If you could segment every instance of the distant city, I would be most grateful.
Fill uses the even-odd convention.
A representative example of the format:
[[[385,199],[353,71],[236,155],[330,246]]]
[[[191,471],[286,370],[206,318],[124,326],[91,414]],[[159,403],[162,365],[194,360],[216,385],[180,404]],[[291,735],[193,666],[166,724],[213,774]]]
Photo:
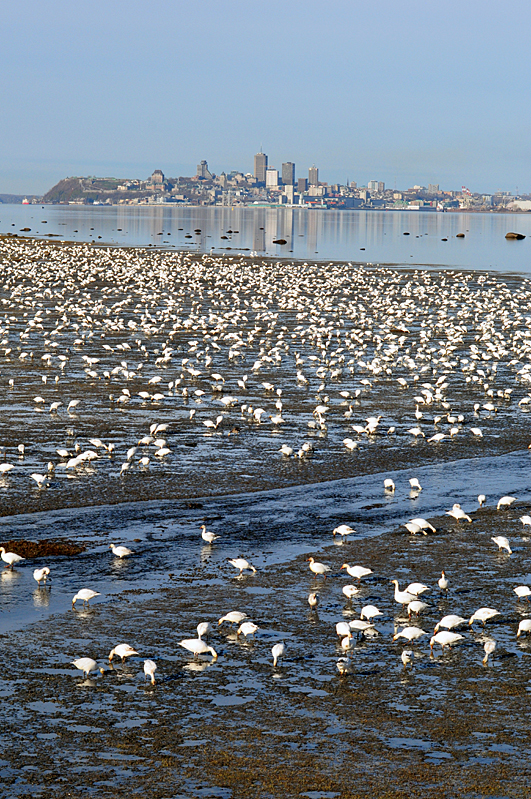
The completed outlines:
[[[206,160],[201,160],[193,177],[168,177],[158,168],[147,180],[88,177],[69,177],[62,180],[41,198],[36,197],[24,198],[23,202],[54,204],[131,205],[171,203],[198,206],[295,206],[309,208],[415,210],[432,211],[462,210],[473,211],[531,211],[531,195],[512,194],[506,191],[498,191],[493,194],[476,193],[463,186],[458,190],[442,191],[438,184],[416,185],[406,189],[388,188],[383,181],[371,180],[364,186],[358,186],[355,181],[330,184],[319,179],[319,168],[313,164],[307,171],[307,176],[297,178],[295,162],[282,162],[280,169],[270,165],[266,154],[261,151],[254,156],[254,173],[234,171],[217,175],[210,171]]]

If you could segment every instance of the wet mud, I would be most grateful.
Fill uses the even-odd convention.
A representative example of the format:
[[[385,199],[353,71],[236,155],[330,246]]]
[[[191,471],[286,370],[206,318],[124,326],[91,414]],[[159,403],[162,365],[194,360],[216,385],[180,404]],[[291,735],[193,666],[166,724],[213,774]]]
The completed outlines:
[[[528,796],[530,775],[528,717],[531,639],[515,636],[520,620],[531,617],[530,603],[518,600],[512,588],[529,581],[530,538],[518,519],[531,505],[516,502],[505,512],[489,507],[470,512],[474,522],[456,522],[447,516],[430,517],[436,533],[412,537],[399,526],[369,538],[354,537],[343,544],[308,541],[306,552],[238,579],[214,546],[197,549],[180,571],[164,578],[155,593],[129,588],[83,610],[66,612],[1,638],[4,665],[1,690],[5,722],[2,738],[3,778],[9,796],[124,796],[137,795],[198,797],[297,796]],[[421,596],[429,606],[411,622],[427,632],[413,645],[392,637],[409,619],[394,601],[391,579],[398,579],[401,588],[417,579],[432,588]],[[488,623],[458,628],[464,638],[444,653],[437,644],[430,655],[429,641],[436,623],[449,612],[468,618],[484,604],[501,612]],[[334,628],[336,621],[358,619],[362,605],[375,604],[383,614],[375,620],[375,634],[353,640],[346,674],[340,675],[335,664],[343,654]],[[197,622],[210,620],[214,629],[207,639],[219,655],[216,661],[207,656],[195,661],[179,645],[180,639],[194,637]],[[359,593],[349,602],[340,589],[354,582],[340,567],[346,562],[367,565],[374,572],[362,580]],[[236,627],[216,621],[236,608],[260,626],[253,637],[236,636]],[[85,679],[68,662],[78,656],[95,657],[106,673]],[[107,653],[122,640],[131,644],[140,654],[109,668]],[[315,578],[308,569],[309,553],[332,568],[327,579]],[[157,661],[156,685],[144,681],[142,666],[145,657]],[[500,553],[490,537],[503,533],[510,538],[514,554]],[[280,640],[286,643],[286,656],[273,668],[270,648]],[[485,640],[496,640],[496,648],[486,667],[482,662]],[[245,553],[255,562],[260,542],[250,536]],[[321,599],[317,612],[310,611],[306,596],[315,590]],[[400,656],[404,649],[413,650],[413,663],[404,669]],[[448,591],[440,591],[436,582],[443,569],[449,580]],[[150,569],[149,552],[124,567],[135,571],[141,558]],[[273,555],[283,528],[277,528],[269,548]]]
[[[314,319],[270,288],[297,281],[309,303],[328,283],[309,267],[261,266],[259,287],[241,300],[265,304],[228,325],[211,349],[212,363],[194,377],[181,361],[197,356],[195,343],[205,328],[218,261],[208,264],[198,257],[146,265],[147,276],[132,279],[124,252],[101,255],[126,283],[114,285],[99,261],[94,273],[85,247],[2,242],[4,260],[27,270],[4,283],[7,328],[0,352],[0,379],[4,381],[2,443],[10,470],[0,479],[1,537],[28,562],[0,573],[2,675],[0,679],[2,710],[0,790],[5,797],[149,797],[164,799],[436,797],[530,797],[531,774],[529,711],[531,636],[516,636],[520,621],[531,618],[531,603],[518,599],[513,588],[531,584],[531,529],[519,519],[531,512],[526,315],[528,283],[520,277],[367,270],[355,278],[406,303],[409,353],[402,362],[393,349],[405,326],[382,306],[337,312],[336,294]],[[500,611],[491,621],[456,628],[463,638],[445,652],[429,643],[437,622],[450,612],[468,619],[481,606]],[[148,311],[139,330],[101,328],[106,303],[124,303],[138,289]],[[168,336],[166,311],[153,320],[182,278],[181,270],[200,281],[193,305],[186,296],[175,315],[187,323]],[[347,663],[334,624],[358,619],[365,604],[379,607],[373,630],[351,642]],[[245,263],[222,261],[217,301],[225,314],[234,311],[230,281],[254,280]],[[394,599],[393,578],[402,588],[417,580],[431,588],[420,597],[428,606],[412,621]],[[178,642],[194,637],[201,621],[213,624],[207,640],[219,656],[194,659]],[[137,444],[153,422],[169,424],[164,435],[171,453],[157,461],[151,444]],[[281,396],[285,427],[253,421],[239,404],[274,412]],[[232,609],[244,612],[259,628],[247,638],[219,619]],[[372,570],[349,602],[341,587],[357,583],[341,566],[360,564]],[[332,323],[357,360],[348,366],[324,332]],[[99,458],[68,468],[55,451],[64,446],[71,456],[93,447]],[[58,275],[35,294],[36,263],[49,258]],[[421,515],[437,529],[428,535],[409,536],[402,523]],[[293,356],[281,340],[291,334],[309,384],[296,384]],[[174,385],[155,401],[147,378],[161,374]],[[258,569],[239,578],[227,560],[241,554]],[[109,651],[125,641],[139,653],[109,665]],[[84,677],[71,661],[91,657],[105,671]],[[427,633],[411,644],[393,636],[410,623]],[[64,281],[76,279],[79,307],[65,306]],[[352,424],[383,416],[375,433],[353,434]],[[84,587],[98,592],[88,606],[71,606],[72,596]],[[435,395],[438,378],[444,395],[421,406],[422,418],[415,417],[415,396]],[[332,529],[342,522],[356,529],[344,543],[332,540]],[[52,585],[37,587],[31,570],[50,566]],[[326,581],[309,572],[309,556],[331,567]],[[312,446],[299,457],[280,455],[282,443]],[[120,560],[109,551],[111,542],[129,545],[134,555]],[[463,291],[475,305],[466,324],[457,297]],[[456,521],[445,512],[458,502],[474,521]],[[441,296],[453,310],[430,329]],[[146,657],[157,662],[155,686],[143,677]],[[221,537],[210,547],[200,538],[201,523]],[[224,422],[211,432],[201,424],[223,410]],[[507,535],[513,554],[498,550],[492,536]],[[284,641],[286,653],[274,668],[271,648]],[[170,340],[178,355],[155,365]],[[508,509],[495,510],[502,493],[516,497]],[[234,356],[234,332],[251,336]],[[218,400],[232,392],[239,402],[222,410]],[[211,374],[221,372],[225,391],[214,390]],[[52,463],[42,489],[30,475],[45,472]],[[393,477],[396,492],[384,492],[383,477]],[[309,610],[308,593],[319,595],[318,611]],[[445,592],[436,583],[444,569],[450,584]],[[268,379],[283,390],[279,396],[261,385]],[[342,442],[348,434],[359,444],[350,453]],[[418,476],[423,491],[410,491],[409,478]],[[416,438],[406,431],[418,423],[426,433]],[[463,415],[463,421],[433,420],[445,414]],[[344,274],[337,273],[339,293],[348,291]],[[437,429],[446,432],[440,443],[427,441]],[[129,402],[108,399],[128,388]],[[497,644],[486,665],[484,644]],[[252,376],[251,367],[261,357],[260,377]],[[144,471],[138,460],[147,452],[151,463]],[[412,650],[411,663],[402,665],[402,651]],[[235,381],[251,372],[245,391]],[[105,361],[87,366],[81,354]],[[66,354],[62,370],[53,350]],[[84,403],[65,411],[75,396]],[[443,341],[445,324],[455,332]],[[55,397],[63,406],[48,410]]]

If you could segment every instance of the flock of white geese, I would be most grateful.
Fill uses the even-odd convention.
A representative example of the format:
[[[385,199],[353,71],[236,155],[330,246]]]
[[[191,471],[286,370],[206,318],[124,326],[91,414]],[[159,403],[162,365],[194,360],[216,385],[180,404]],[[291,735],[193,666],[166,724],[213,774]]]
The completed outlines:
[[[182,474],[183,440],[202,442],[215,449],[218,439],[252,453],[257,472],[329,454],[333,471],[339,458],[352,457],[365,446],[437,447],[441,457],[450,457],[444,448],[464,439],[469,449],[517,420],[523,439],[527,436],[526,412],[531,402],[531,285],[526,278],[511,278],[511,283],[485,274],[381,268],[373,265],[288,263],[213,256],[1,239],[0,372],[3,389],[0,485],[5,492],[27,492],[31,480],[38,495],[66,484],[64,477],[106,482],[111,475],[121,484],[138,476],[144,481]],[[379,609],[363,607],[361,619],[338,631],[347,658],[353,633],[372,635]],[[395,601],[417,615],[422,613],[422,583],[400,590],[396,584]],[[431,642],[449,646],[463,637],[452,629],[467,621],[454,616],[441,620]],[[196,656],[215,650],[204,642],[208,631],[180,643]],[[204,448],[194,469],[208,468],[212,482],[219,478]],[[411,642],[428,633],[409,625],[396,635]],[[406,526],[410,533],[427,533],[426,520],[412,519]],[[458,522],[470,519],[457,502],[449,512]],[[90,658],[74,662],[86,675],[96,667]],[[250,621],[239,619],[238,635],[251,635]],[[326,566],[310,560],[311,571],[326,578]],[[285,651],[281,641],[272,652],[275,666]],[[155,663],[146,660],[146,675],[154,679]],[[495,543],[510,554],[510,544],[500,536]],[[233,564],[241,572],[252,566],[244,560]],[[116,646],[110,657],[132,655]],[[346,571],[360,581],[356,568],[345,563]],[[319,594],[310,594],[310,606],[317,607]],[[531,629],[525,620],[518,635]],[[74,601],[92,598],[80,592]],[[384,490],[395,489],[389,478]]]
[[[447,602],[451,592],[450,581],[443,570],[436,587],[415,581],[401,589],[397,579],[389,580],[394,586],[394,602],[399,608],[392,613],[394,621],[393,642],[403,639],[409,645],[417,645],[429,632],[423,629],[423,616],[433,612],[433,605],[422,598],[433,591],[444,595]],[[352,667],[351,656],[355,638],[378,636],[377,621],[389,611],[383,611],[374,604],[362,605],[358,618],[348,621],[338,621],[335,625],[335,632],[339,638],[339,646],[343,654],[336,663],[340,676],[348,674]],[[469,618],[453,613],[445,614],[436,624],[429,640],[430,652],[439,644],[443,652],[465,640],[463,628],[472,628],[475,622],[481,623],[485,631],[487,622],[503,615],[502,611],[486,606],[476,609]],[[196,659],[209,654],[214,662],[219,654],[208,641],[213,632],[213,622],[202,621],[197,624],[197,637],[180,640],[179,644]],[[345,563],[339,569],[355,581],[341,587],[348,606],[362,593],[361,581],[373,574],[373,570],[367,566]],[[217,626],[227,623],[236,627],[236,639],[252,637],[261,628],[241,610],[232,610],[219,619]],[[238,573],[235,579],[244,579],[257,573],[257,568],[248,560],[241,556],[227,561]],[[99,670],[103,676],[106,671],[94,658],[85,656],[71,662],[87,679],[92,671]],[[138,651],[128,643],[120,643],[111,650],[108,657],[110,670],[114,657],[120,657],[123,664],[127,658],[140,655]],[[334,574],[332,567],[310,556],[308,560],[309,568],[317,581]],[[0,555],[6,567],[12,570],[23,563],[23,557],[0,546]],[[89,588],[81,588],[72,599],[72,610],[79,600],[87,609],[90,601],[101,593]],[[47,566],[34,569],[33,576],[39,587],[46,588],[51,578],[51,568]],[[273,668],[277,668],[286,653],[286,642],[280,639],[272,648]],[[496,640],[490,636],[480,638],[484,651],[483,663],[485,666],[496,648]],[[124,545],[109,544],[112,555],[119,559],[129,558],[136,553]],[[320,602],[320,592],[317,582],[307,597],[311,613],[317,613]],[[500,535],[490,539],[507,558],[512,554],[509,539]],[[355,531],[350,525],[342,524],[332,530],[333,537],[339,536],[343,544]],[[531,588],[525,584],[512,588],[518,603],[529,602]],[[436,532],[436,528],[425,518],[416,518],[408,522],[418,528],[412,532],[425,531]],[[201,539],[211,548],[221,536],[201,525]],[[531,633],[531,616],[521,619],[516,630],[516,639]],[[145,659],[144,674],[154,686],[157,664],[152,659]],[[460,505],[456,503],[448,513],[458,522],[472,522],[472,518],[460,510]],[[400,656],[405,670],[413,662],[414,650],[405,647]],[[497,511],[503,511],[511,506],[516,497],[504,496],[497,501]],[[525,515],[518,519],[525,526],[531,526],[531,516]],[[478,498],[480,506],[485,503],[486,497],[482,494]],[[385,490],[392,490],[386,480]]]
[[[319,463],[322,476],[332,475],[340,459],[347,469],[356,469],[356,453],[372,448],[437,447],[437,457],[451,457],[457,441],[475,453],[485,437],[489,446],[496,446],[494,433],[516,416],[526,427],[531,394],[529,281],[519,278],[513,286],[495,277],[470,273],[436,273],[336,264],[276,263],[239,258],[35,242],[3,238],[0,250],[3,280],[0,292],[0,378],[3,382],[3,423],[0,436],[0,486],[13,497],[52,488],[67,503],[67,489],[83,481],[106,481],[112,476],[123,493],[177,472],[193,474],[200,465],[187,446],[203,445],[201,458],[233,448],[257,478],[267,469],[285,473],[289,461]],[[224,465],[215,474],[221,481]]]

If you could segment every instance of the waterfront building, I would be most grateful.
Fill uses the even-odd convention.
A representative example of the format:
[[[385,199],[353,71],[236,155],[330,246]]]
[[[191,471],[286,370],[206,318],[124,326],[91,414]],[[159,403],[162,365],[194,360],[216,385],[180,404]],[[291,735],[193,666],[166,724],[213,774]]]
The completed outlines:
[[[286,162],[282,164],[282,182],[284,186],[295,186],[295,164],[292,162]]]
[[[261,152],[254,156],[254,176],[258,182],[265,183],[266,179],[266,172],[268,163],[268,159],[267,155]]]
[[[309,168],[308,180],[309,186],[317,186],[319,183],[319,172],[318,168],[314,165]]]
[[[298,178],[297,181],[297,191],[302,194],[303,193],[307,191],[308,186],[308,182],[307,178]]]

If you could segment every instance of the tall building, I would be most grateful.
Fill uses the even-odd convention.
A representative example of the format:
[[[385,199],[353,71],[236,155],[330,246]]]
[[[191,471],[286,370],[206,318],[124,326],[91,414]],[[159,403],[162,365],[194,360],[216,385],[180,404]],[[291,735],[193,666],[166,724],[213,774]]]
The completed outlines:
[[[377,192],[378,190],[378,181],[374,180],[369,180],[367,186],[368,190]]]
[[[298,178],[297,181],[297,190],[299,193],[303,193],[307,191],[308,183],[308,182],[307,178]]]
[[[286,184],[284,189],[284,193],[287,199],[287,203],[291,205],[295,204],[294,203],[294,186],[290,184]]]
[[[309,168],[308,181],[310,186],[317,186],[319,183],[319,170],[315,165]]]
[[[266,172],[268,163],[268,159],[267,155],[261,152],[254,156],[254,177],[261,183],[265,183],[266,177]]]
[[[211,179],[212,175],[208,169],[208,165],[206,160],[201,160],[201,161],[197,168],[196,176],[202,178],[207,179]]]
[[[277,169],[270,167],[269,166],[266,170],[265,180],[266,186],[271,188],[278,187],[279,181],[279,173]]]
[[[295,164],[292,162],[286,162],[282,164],[282,181],[283,185],[288,186],[295,186]]]

